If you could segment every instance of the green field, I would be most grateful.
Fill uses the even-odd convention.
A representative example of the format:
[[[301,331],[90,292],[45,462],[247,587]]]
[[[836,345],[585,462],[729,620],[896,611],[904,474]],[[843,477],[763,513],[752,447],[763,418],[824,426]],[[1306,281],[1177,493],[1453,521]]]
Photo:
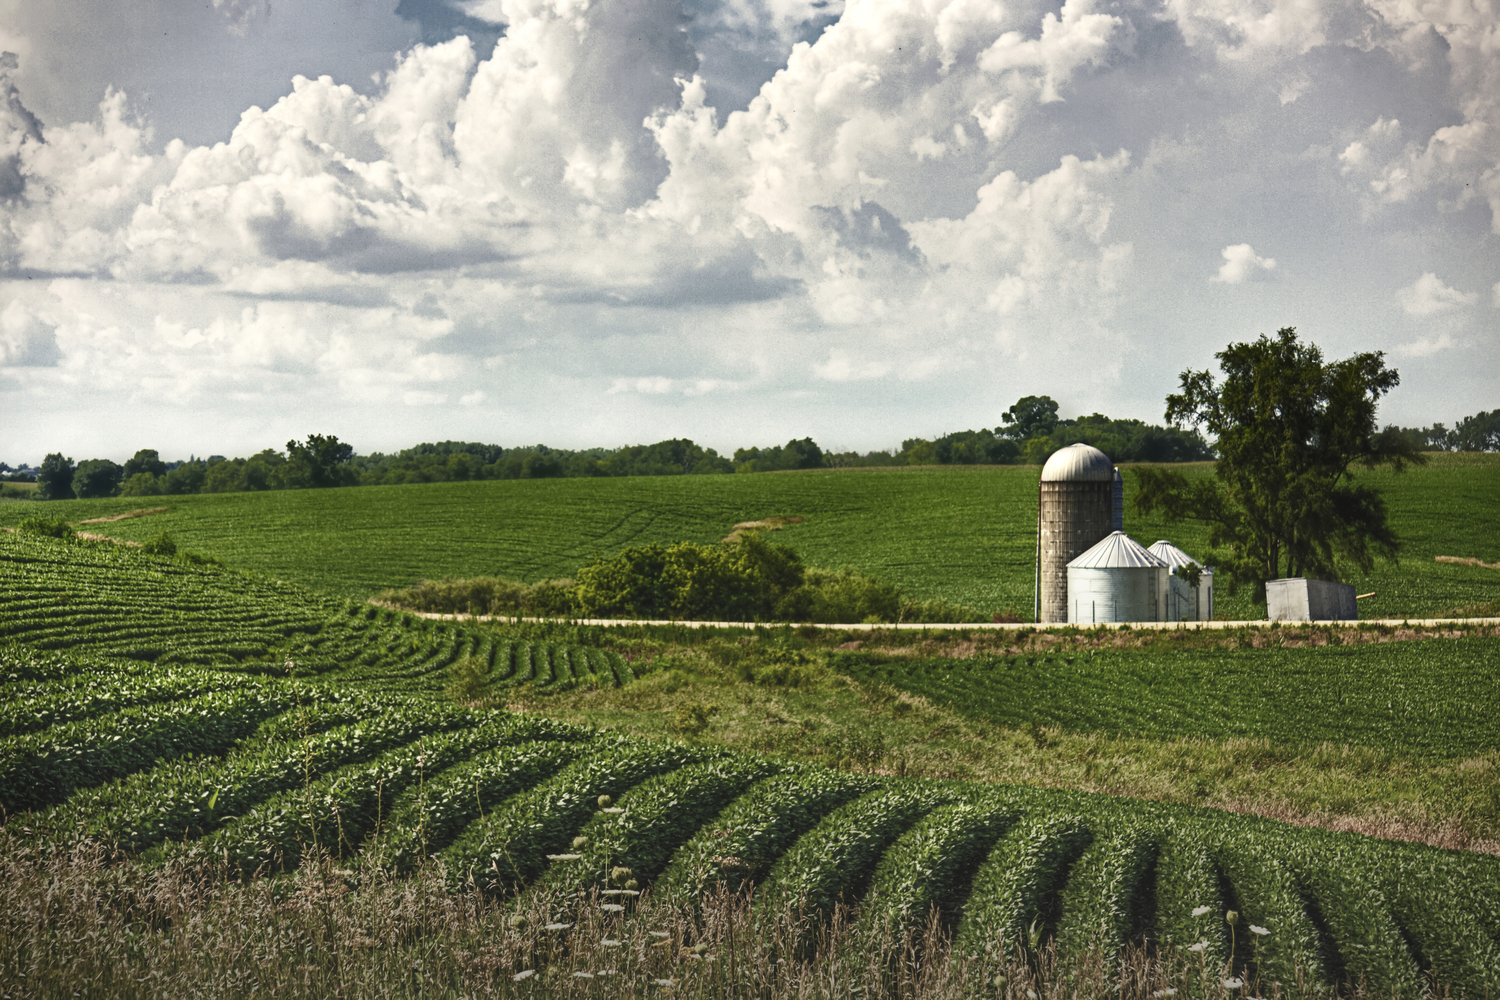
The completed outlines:
[[[795,548],[808,564],[832,569],[847,565],[891,580],[916,599],[940,598],[991,612],[1014,608],[1027,618],[1032,604],[1037,469],[1033,467],[922,467],[694,477],[494,481],[348,489],[48,503],[44,512],[76,521],[163,505],[163,514],[84,526],[89,530],[139,542],[167,530],[180,545],[213,555],[226,563],[356,600],[428,578],[496,575],[529,582],[572,574],[585,562],[637,543],[718,540],[737,523],[779,514],[807,518],[772,537]],[[1352,576],[1361,592],[1376,592],[1360,604],[1362,618],[1428,616],[1500,600],[1500,571],[1433,561],[1438,554],[1500,562],[1500,455],[1435,454],[1428,466],[1400,475],[1381,470],[1361,476],[1384,491],[1405,552],[1399,565],[1381,564],[1370,577]],[[1193,524],[1174,526],[1144,520],[1127,510],[1127,532],[1144,544],[1167,537],[1191,553],[1202,550],[1206,533]],[[1261,618],[1244,593],[1234,598],[1222,589],[1215,598],[1219,618]],[[0,525],[15,523],[40,509],[23,501],[0,503]]]
[[[1257,739],[1293,747],[1326,742],[1377,749],[1403,756],[1463,757],[1500,751],[1500,673],[1500,638],[1474,637],[1435,642],[1406,642],[1308,648],[1149,650],[1023,656],[883,661],[856,655],[835,659],[838,669],[865,683],[884,683],[952,707],[970,717],[1005,727],[1054,726],[1071,733],[1094,733],[1159,740],[1196,739],[1206,740]]]
[[[244,877],[292,868],[313,849],[399,871],[419,869],[437,859],[455,891],[472,887],[503,904],[526,888],[545,893],[562,930],[600,909],[630,931],[630,915],[641,891],[694,901],[718,884],[759,887],[758,907],[773,910],[789,900],[827,915],[840,903],[863,902],[858,926],[919,932],[933,907],[951,930],[954,950],[982,966],[1019,939],[1028,962],[1055,948],[1060,962],[1108,954],[1145,941],[1185,956],[1189,946],[1230,973],[1267,984],[1361,980],[1382,993],[1421,994],[1426,973],[1474,996],[1500,988],[1500,859],[1334,833],[1213,810],[1031,787],[846,773],[788,759],[713,746],[658,743],[526,714],[455,706],[442,697],[445,667],[465,655],[493,663],[499,685],[530,679],[532,697],[547,697],[539,678],[514,678],[515,657],[486,652],[523,643],[498,629],[433,625],[214,566],[191,566],[102,543],[0,537],[0,803],[24,844],[64,843],[82,835],[118,845],[146,869],[203,856]],[[1219,710],[1185,711],[1204,696],[1211,655],[1172,661],[1195,676],[1190,684],[1165,684],[1165,662],[1102,657],[1041,665],[1053,675],[1018,712],[1072,704],[1073,718],[1094,729],[1115,727],[1129,705],[1138,719],[1162,719],[1161,732],[1236,733],[1237,719],[1274,737],[1394,742],[1415,752],[1468,752],[1492,747],[1493,682],[1487,692],[1444,695],[1438,689],[1466,677],[1472,689],[1497,640],[1464,640],[1316,651],[1349,658],[1320,681],[1297,651],[1246,651],[1218,678],[1238,690]],[[572,678],[625,696],[638,682],[618,655],[584,647],[550,646],[549,661],[588,665]],[[1254,669],[1299,678],[1298,706],[1269,727],[1247,707],[1272,697],[1247,682]],[[1446,670],[1397,708],[1381,708],[1393,678],[1436,657]],[[1029,673],[1038,665],[1018,660],[955,661],[950,670]],[[1429,701],[1443,721],[1412,715],[1413,706]],[[305,670],[285,677],[285,659],[304,657]]]

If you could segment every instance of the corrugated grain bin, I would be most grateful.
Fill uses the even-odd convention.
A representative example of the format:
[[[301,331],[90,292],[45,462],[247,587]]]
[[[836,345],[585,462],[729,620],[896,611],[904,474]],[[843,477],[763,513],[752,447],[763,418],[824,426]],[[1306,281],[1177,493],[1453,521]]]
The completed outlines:
[[[1205,567],[1182,550],[1166,540],[1158,540],[1147,550],[1168,564],[1170,574],[1165,621],[1208,621],[1213,619],[1213,569]],[[1198,588],[1191,587],[1178,574],[1178,569],[1190,565],[1200,565],[1201,571]]]
[[[1268,619],[1277,621],[1358,620],[1355,589],[1352,585],[1302,578],[1285,578],[1267,582]]]
[[[1081,443],[1060,449],[1050,457],[1043,468],[1039,488],[1036,616],[1040,622],[1063,622],[1068,620],[1068,563],[1109,534],[1112,529],[1114,466],[1102,451]]]
[[[1170,573],[1166,563],[1121,532],[1113,532],[1068,564],[1068,622],[1075,624],[1160,621],[1166,608]]]

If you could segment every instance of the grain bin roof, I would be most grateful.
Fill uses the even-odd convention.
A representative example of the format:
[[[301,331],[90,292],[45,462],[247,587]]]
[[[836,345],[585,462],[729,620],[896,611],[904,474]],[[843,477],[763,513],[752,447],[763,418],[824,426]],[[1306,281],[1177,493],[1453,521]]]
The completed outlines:
[[[1086,444],[1077,443],[1058,450],[1047,460],[1041,475],[1041,481],[1090,481],[1113,482],[1115,477],[1115,467],[1104,453]]]
[[[1067,564],[1068,568],[1091,569],[1164,567],[1166,563],[1120,531],[1115,531]]]
[[[1185,552],[1168,541],[1164,540],[1159,540],[1150,546],[1148,551],[1162,560],[1169,566],[1176,567],[1191,565],[1202,565],[1199,561],[1191,557]]]

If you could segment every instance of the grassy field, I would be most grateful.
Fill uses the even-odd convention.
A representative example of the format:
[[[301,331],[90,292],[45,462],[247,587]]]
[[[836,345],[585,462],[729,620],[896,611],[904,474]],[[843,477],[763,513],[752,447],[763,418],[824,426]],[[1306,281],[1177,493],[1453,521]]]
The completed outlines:
[[[1385,841],[1180,804],[1054,788],[890,774],[870,726],[832,719],[850,701],[913,732],[931,727],[936,710],[877,681],[855,685],[832,668],[879,661],[877,652],[827,650],[822,633],[782,629],[692,636],[697,646],[671,643],[672,630],[570,630],[618,645],[642,667],[605,684],[524,683],[484,650],[525,638],[380,614],[230,569],[183,564],[106,544],[14,537],[0,538],[0,622],[12,640],[0,649],[0,800],[6,819],[6,914],[28,914],[41,902],[142,879],[147,889],[105,892],[93,919],[155,907],[168,880],[174,907],[206,883],[205,910],[243,884],[306,868],[345,886],[314,906],[343,908],[358,868],[375,884],[410,874],[470,895],[472,912],[522,915],[542,904],[559,948],[494,951],[491,964],[454,972],[464,985],[513,983],[553,967],[592,981],[611,958],[566,933],[583,926],[606,942],[639,941],[628,993],[664,980],[706,997],[745,988],[772,995],[748,952],[692,921],[705,900],[751,888],[738,931],[753,940],[788,911],[803,914],[776,932],[786,961],[832,964],[877,946],[895,962],[929,934],[963,995],[1015,996],[1009,976],[1033,986],[1043,965],[1094,970],[1102,987],[1132,949],[1155,948],[1151,979],[1224,996],[1212,977],[1294,995],[1319,995],[1356,980],[1384,994],[1420,995],[1429,976],[1473,996],[1500,986],[1500,913],[1486,887],[1500,882],[1500,858]],[[568,707],[596,699],[596,721],[713,678],[713,690],[765,715],[796,692],[828,722],[785,729],[786,745],[749,749],[712,737],[720,706],[677,703],[666,724],[689,742],[658,741],[567,721]],[[23,995],[107,950],[97,934],[37,935],[34,922],[7,916],[0,925],[0,986]],[[1302,729],[1311,739],[1387,741],[1420,757],[1425,719],[1388,720],[1375,699],[1346,705],[1348,716],[1368,722],[1357,734],[1319,722],[1341,698],[1339,684],[1305,684]],[[1152,717],[1180,707],[1182,690],[1151,682],[1137,687],[1060,685],[1045,703],[1074,706],[1074,729],[1105,729],[1126,703]],[[99,993],[136,993],[156,952],[175,953],[176,925],[124,931],[135,947],[98,974]],[[483,659],[495,676],[489,694],[527,703],[524,715],[447,700],[433,651],[447,664]],[[1350,646],[1347,670],[1378,680],[1391,667],[1380,657],[1438,655],[1466,667],[1496,639],[1408,642],[1413,652]],[[686,928],[659,932],[663,911],[641,895],[686,908]],[[250,991],[284,974],[229,960]],[[307,651],[309,670],[285,677],[286,647],[274,634]],[[1207,743],[1235,730],[1222,719],[1163,732],[1208,731]],[[77,867],[103,845],[120,854],[82,878]],[[304,984],[338,970],[302,952]],[[176,646],[148,640],[161,623],[186,635]],[[747,972],[695,966],[710,956],[748,964]],[[674,955],[648,953],[655,935],[678,942]],[[1285,667],[1272,650],[1250,650],[1264,669]],[[1032,723],[1027,738],[1046,747],[1049,728]],[[1483,735],[1449,751],[1485,750]],[[820,745],[836,768],[808,759]],[[603,985],[577,995],[619,995]],[[325,657],[314,640],[335,637]]]
[[[1032,600],[1037,468],[1031,467],[925,467],[721,476],[478,482],[350,489],[48,503],[46,513],[79,521],[157,507],[167,510],[149,516],[85,525],[88,530],[138,542],[167,530],[180,545],[208,553],[227,563],[357,600],[430,577],[496,575],[529,582],[572,574],[588,560],[636,543],[718,540],[737,523],[777,515],[807,518],[774,534],[776,541],[792,545],[810,565],[834,568],[847,565],[889,579],[917,599],[941,598],[992,612],[1012,608],[1029,617]],[[1381,471],[1363,477],[1383,489],[1405,548],[1401,563],[1353,580],[1362,592],[1376,592],[1359,606],[1365,618],[1422,616],[1493,604],[1500,596],[1500,571],[1434,561],[1439,554],[1500,562],[1500,455],[1435,455],[1428,466],[1399,476]],[[1191,553],[1202,549],[1205,533],[1195,525],[1168,526],[1127,513],[1127,532],[1144,544],[1167,537]],[[1221,591],[1215,600],[1220,618],[1260,618],[1246,597]],[[0,525],[15,523],[38,509],[23,501],[0,503]]]

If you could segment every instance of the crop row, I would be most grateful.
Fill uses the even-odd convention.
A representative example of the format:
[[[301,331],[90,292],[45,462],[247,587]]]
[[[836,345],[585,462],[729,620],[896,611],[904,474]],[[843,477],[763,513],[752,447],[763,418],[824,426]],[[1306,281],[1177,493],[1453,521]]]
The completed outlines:
[[[0,638],[35,650],[272,676],[315,677],[389,691],[439,691],[445,685],[450,667],[467,658],[483,664],[496,684],[528,682],[542,687],[582,684],[616,686],[633,680],[627,663],[615,653],[559,645],[510,642],[493,629],[427,620],[385,608],[330,599],[284,583],[257,578],[215,566],[188,566],[108,544],[81,544],[0,533]],[[52,717],[41,711],[41,724]]]
[[[1202,956],[1240,977],[1286,983],[1301,974],[1326,983],[1362,978],[1379,991],[1418,991],[1426,975],[1473,993],[1500,987],[1500,859],[1295,827],[1253,817],[1053,790],[849,775],[708,749],[612,738],[559,723],[494,713],[473,716],[382,696],[336,710],[304,706],[269,719],[220,760],[169,761],[106,786],[80,790],[60,809],[37,817],[56,828],[139,802],[113,823],[123,842],[140,848],[167,836],[204,844],[245,871],[293,865],[308,844],[346,853],[362,849],[403,870],[438,859],[455,883],[503,894],[538,880],[586,906],[591,899],[621,910],[653,883],[688,900],[717,884],[761,887],[758,906],[801,905],[811,934],[837,901],[862,903],[861,926],[917,930],[936,912],[963,951],[1037,956],[1053,943],[1063,958],[1142,943]]]
[[[1500,687],[1494,683],[1494,664],[1500,661],[1500,637],[1465,637],[1342,647],[1115,651],[882,662],[857,654],[836,657],[838,668],[866,683],[884,683],[928,698],[988,723],[1007,726],[1052,725],[1073,731],[1156,738],[1261,738],[1294,743],[1335,741],[1423,756],[1462,756],[1500,750]]]

